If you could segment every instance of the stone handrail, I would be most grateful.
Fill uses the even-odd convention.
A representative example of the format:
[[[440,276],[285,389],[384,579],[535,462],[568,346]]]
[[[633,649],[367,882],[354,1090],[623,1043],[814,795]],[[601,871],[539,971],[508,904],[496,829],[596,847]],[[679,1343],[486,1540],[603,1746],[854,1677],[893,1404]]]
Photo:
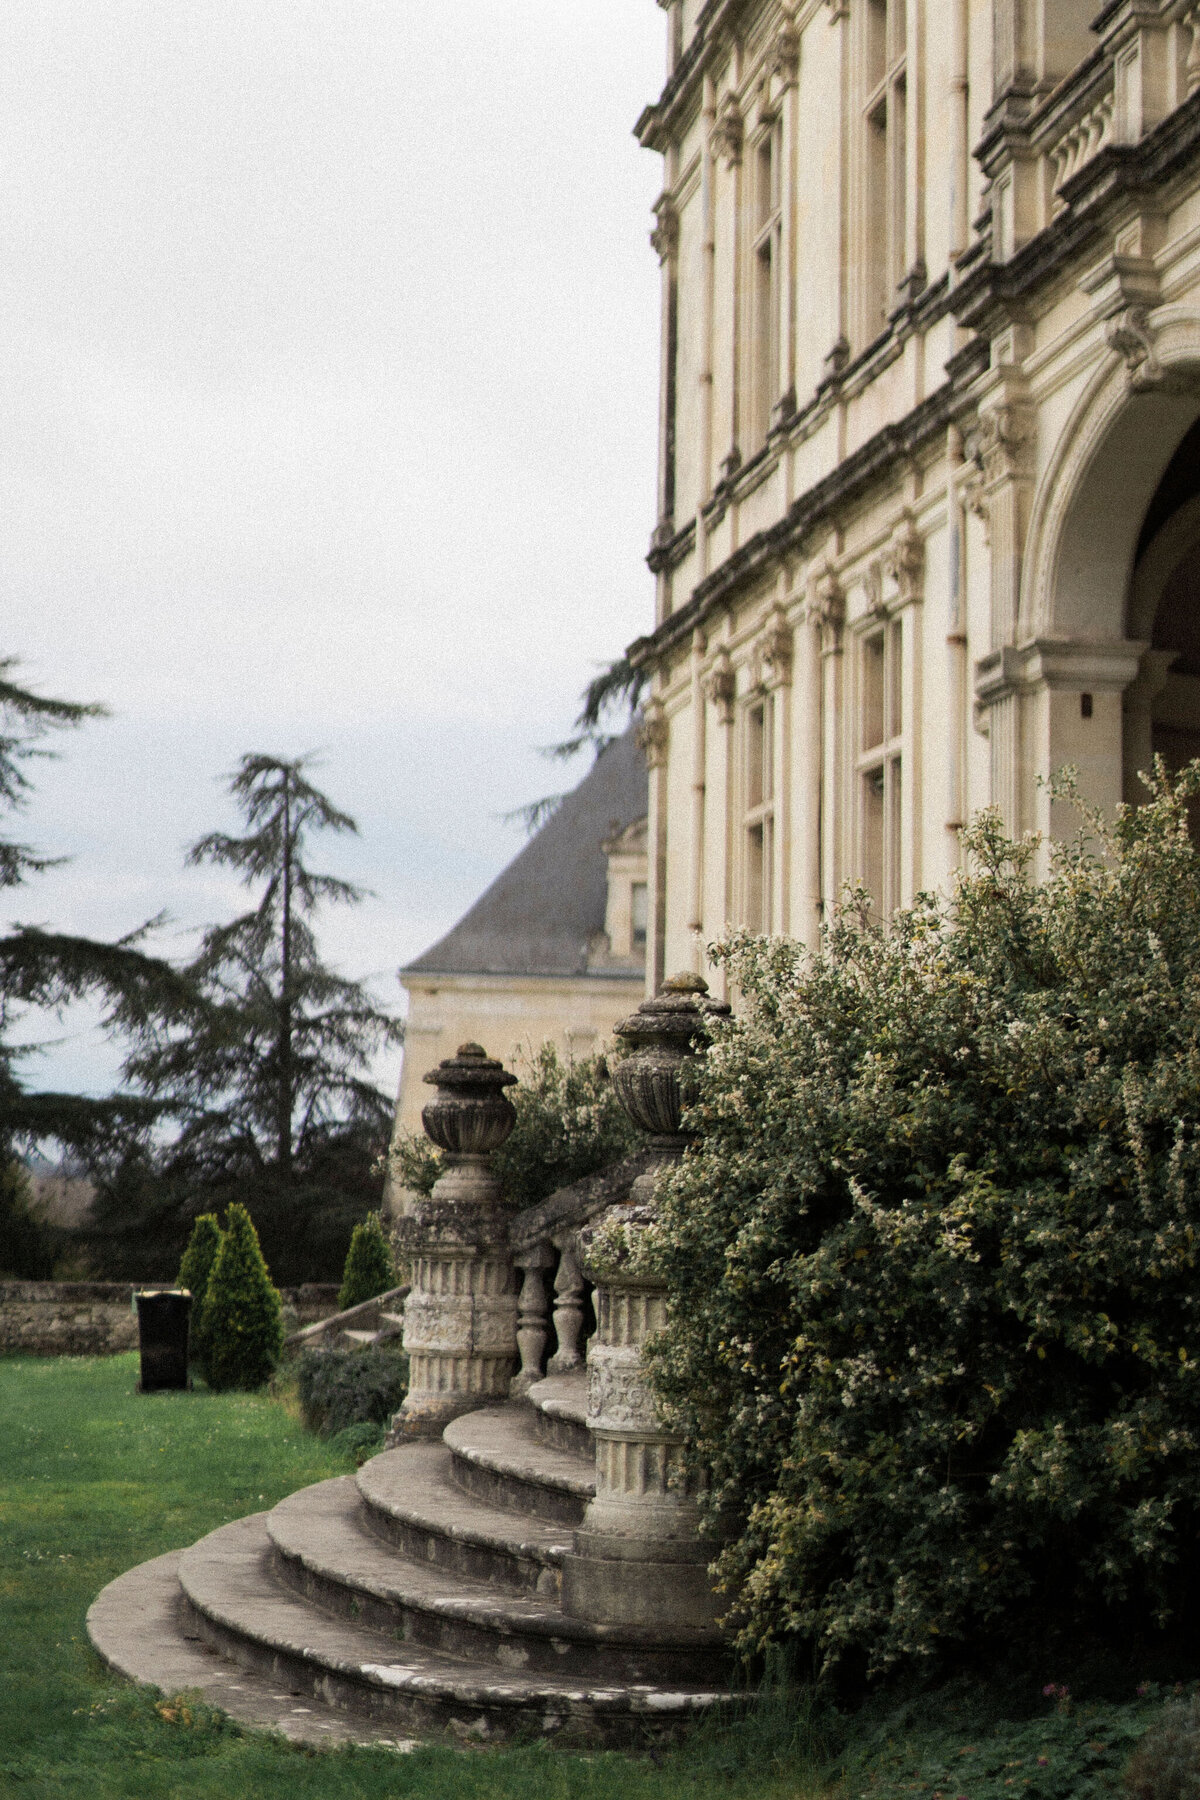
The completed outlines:
[[[319,1348],[334,1344],[344,1330],[379,1331],[384,1313],[401,1310],[410,1288],[405,1284],[315,1322],[294,1332],[285,1339],[285,1350],[290,1354],[309,1348]]]
[[[552,1329],[557,1345],[544,1372],[553,1375],[576,1372],[585,1366],[581,1342],[584,1313],[585,1281],[578,1258],[579,1229],[610,1207],[627,1199],[635,1181],[655,1163],[654,1152],[647,1150],[630,1155],[611,1167],[552,1193],[547,1199],[516,1214],[509,1223],[509,1240],[514,1264],[522,1277],[518,1298],[517,1341],[521,1365],[510,1386],[513,1397],[521,1397],[542,1376],[546,1346]],[[546,1290],[546,1277],[557,1259],[552,1305]]]

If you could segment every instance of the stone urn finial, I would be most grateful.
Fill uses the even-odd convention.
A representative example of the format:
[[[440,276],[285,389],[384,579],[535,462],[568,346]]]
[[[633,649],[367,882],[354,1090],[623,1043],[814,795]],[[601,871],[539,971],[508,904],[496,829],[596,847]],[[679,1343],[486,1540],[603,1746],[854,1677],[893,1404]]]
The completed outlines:
[[[510,1135],[517,1114],[502,1090],[518,1080],[497,1060],[489,1057],[480,1045],[469,1041],[459,1047],[456,1056],[446,1059],[424,1075],[423,1080],[437,1088],[436,1096],[422,1109],[422,1122],[427,1136],[451,1158],[484,1157],[500,1147]]]
[[[668,1155],[680,1154],[688,1138],[681,1125],[683,1111],[695,1093],[691,1075],[697,1055],[707,1041],[709,1020],[730,1015],[729,1004],[710,998],[706,981],[700,975],[684,971],[663,981],[655,997],[645,1000],[637,1012],[615,1025],[614,1034],[632,1047],[633,1054],[612,1063],[611,1076],[621,1104],[634,1123],[651,1135],[652,1147]]]

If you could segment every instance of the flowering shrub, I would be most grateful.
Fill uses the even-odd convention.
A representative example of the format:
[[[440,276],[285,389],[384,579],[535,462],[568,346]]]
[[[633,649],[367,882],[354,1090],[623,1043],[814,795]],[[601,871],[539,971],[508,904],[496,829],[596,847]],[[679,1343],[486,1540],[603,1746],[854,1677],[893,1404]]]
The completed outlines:
[[[1048,879],[1033,880],[1034,844],[1006,841],[996,816],[984,815],[966,836],[970,864],[949,901],[926,896],[877,931],[862,896],[849,897],[811,959],[794,943],[737,936],[715,949],[740,988],[739,1017],[716,1028],[691,1120],[702,1136],[663,1186],[655,1251],[673,1294],[670,1323],[653,1354],[653,1380],[708,1481],[706,1504],[730,1535],[717,1566],[746,1647],[793,1636],[813,1648],[823,1669],[862,1674],[932,1666],[938,1658],[1060,1627],[1118,1636],[1172,1626],[1193,1607],[1200,1567],[1200,859],[1187,833],[1187,800],[1200,790],[1200,764],[1171,785],[1160,769],[1149,804],[1108,824],[1083,808],[1087,836],[1054,851]]]

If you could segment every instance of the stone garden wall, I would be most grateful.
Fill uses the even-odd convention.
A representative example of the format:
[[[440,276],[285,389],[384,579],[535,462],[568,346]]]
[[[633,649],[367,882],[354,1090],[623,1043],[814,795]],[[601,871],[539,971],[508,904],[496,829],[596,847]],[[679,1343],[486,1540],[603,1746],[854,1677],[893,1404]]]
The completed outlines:
[[[55,1355],[115,1354],[137,1346],[137,1319],[132,1305],[133,1283],[0,1281],[0,1354]],[[286,1328],[293,1331],[336,1312],[337,1284],[307,1284],[301,1287],[281,1290]]]

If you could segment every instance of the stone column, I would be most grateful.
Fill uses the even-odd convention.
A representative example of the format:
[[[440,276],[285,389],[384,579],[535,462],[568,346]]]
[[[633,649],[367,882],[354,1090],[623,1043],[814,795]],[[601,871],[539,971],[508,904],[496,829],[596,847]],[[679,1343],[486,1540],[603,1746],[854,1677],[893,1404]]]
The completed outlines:
[[[563,1608],[567,1614],[601,1623],[673,1628],[710,1625],[719,1610],[706,1573],[714,1551],[700,1537],[696,1500],[681,1478],[681,1440],[663,1426],[641,1366],[641,1346],[666,1320],[666,1291],[644,1255],[643,1237],[656,1218],[654,1193],[657,1176],[681,1154],[689,1139],[681,1129],[681,1113],[690,1095],[689,1066],[706,1038],[706,1019],[730,1013],[728,1005],[709,999],[705,980],[691,973],[674,976],[615,1032],[634,1048],[634,1055],[613,1064],[613,1083],[625,1109],[648,1134],[659,1161],[635,1182],[628,1202],[611,1208],[580,1234],[582,1265],[596,1287],[597,1330],[588,1347],[588,1426],[595,1444],[597,1488],[563,1566]]]
[[[426,1135],[446,1153],[446,1168],[429,1195],[396,1224],[397,1249],[411,1261],[411,1289],[405,1307],[402,1343],[410,1363],[410,1389],[393,1422],[389,1442],[437,1435],[456,1415],[508,1399],[517,1360],[517,1280],[508,1241],[508,1221],[500,1200],[499,1181],[490,1168],[491,1153],[507,1140],[516,1116],[502,1089],[517,1080],[477,1044],[467,1043],[423,1078],[438,1090],[421,1115]]]

